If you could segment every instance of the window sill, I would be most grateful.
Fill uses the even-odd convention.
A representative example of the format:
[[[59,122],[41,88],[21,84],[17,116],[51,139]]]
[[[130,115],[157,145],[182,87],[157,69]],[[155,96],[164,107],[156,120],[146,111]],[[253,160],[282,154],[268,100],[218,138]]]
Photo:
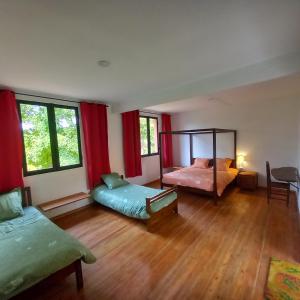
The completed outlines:
[[[24,172],[23,176],[26,177],[40,175],[44,174],[60,172],[60,171],[64,171],[68,170],[75,169],[83,167],[83,165],[81,164],[77,165],[74,165],[70,166],[62,167],[58,169],[47,169],[35,171],[29,172]]]
[[[152,153],[154,154],[141,155],[142,158],[154,156],[158,156],[160,154],[158,153]]]

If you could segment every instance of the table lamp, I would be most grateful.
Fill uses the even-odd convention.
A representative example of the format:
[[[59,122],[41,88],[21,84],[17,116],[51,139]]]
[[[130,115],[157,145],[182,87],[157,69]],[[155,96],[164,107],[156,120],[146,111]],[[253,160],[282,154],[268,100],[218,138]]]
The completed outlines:
[[[243,154],[239,154],[237,157],[237,166],[239,170],[243,170],[245,165],[245,155]]]

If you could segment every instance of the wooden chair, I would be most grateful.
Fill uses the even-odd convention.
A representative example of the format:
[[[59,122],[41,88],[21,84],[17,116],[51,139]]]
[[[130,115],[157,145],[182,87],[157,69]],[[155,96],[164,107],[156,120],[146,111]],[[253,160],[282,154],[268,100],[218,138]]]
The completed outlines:
[[[271,176],[271,174],[270,165],[268,161],[266,161],[267,185],[267,194],[268,204],[269,204],[271,199],[277,199],[286,201],[286,205],[289,206],[290,190],[290,183],[286,182],[276,182],[272,181]],[[278,197],[273,197],[275,196],[280,196]]]

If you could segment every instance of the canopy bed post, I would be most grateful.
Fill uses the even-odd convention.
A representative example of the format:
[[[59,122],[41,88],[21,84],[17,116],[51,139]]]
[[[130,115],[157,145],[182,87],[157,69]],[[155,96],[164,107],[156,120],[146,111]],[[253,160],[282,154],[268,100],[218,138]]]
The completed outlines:
[[[216,205],[217,203],[218,198],[217,189],[217,170],[216,149],[216,129],[213,129],[213,191],[214,201]]]
[[[160,132],[159,135],[159,149],[160,165],[160,188],[163,189],[163,151],[162,146],[163,148],[162,141],[162,132]]]
[[[237,132],[238,131],[234,130],[234,163],[233,167],[236,168],[237,166]]]
[[[194,164],[193,163],[193,136],[191,132],[189,135],[190,149],[190,165]]]

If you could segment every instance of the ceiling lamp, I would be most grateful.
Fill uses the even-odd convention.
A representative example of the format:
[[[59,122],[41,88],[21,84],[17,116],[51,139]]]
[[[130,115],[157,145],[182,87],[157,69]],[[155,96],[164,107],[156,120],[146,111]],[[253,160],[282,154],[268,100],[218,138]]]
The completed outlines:
[[[109,67],[111,63],[109,62],[111,61],[105,60],[100,60],[97,62],[100,67]]]

